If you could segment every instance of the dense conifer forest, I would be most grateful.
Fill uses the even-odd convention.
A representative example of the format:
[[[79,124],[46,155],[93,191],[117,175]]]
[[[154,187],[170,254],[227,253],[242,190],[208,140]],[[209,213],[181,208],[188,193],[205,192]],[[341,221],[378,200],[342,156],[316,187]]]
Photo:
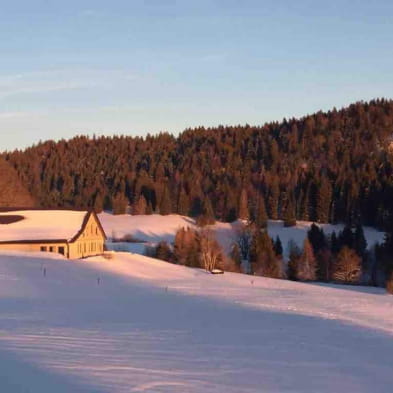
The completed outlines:
[[[27,190],[25,186],[20,180],[16,171],[6,162],[0,157],[0,207],[32,207],[36,204],[33,199]]]
[[[393,139],[393,100],[376,100],[367,103],[359,102],[341,110],[334,109],[326,113],[321,112],[299,119],[290,119],[266,124],[260,127],[248,126],[222,126],[215,128],[200,127],[186,130],[177,137],[164,133],[155,136],[139,137],[120,136],[91,138],[79,136],[67,141],[46,141],[25,150],[3,153],[4,157],[14,168],[39,205],[43,207],[94,207],[98,210],[113,209],[115,213],[123,213],[127,207],[137,214],[156,212],[163,214],[174,213],[195,216],[207,216],[226,221],[248,217],[255,221],[283,218],[289,226],[298,219],[320,222],[343,222],[355,225],[359,223],[387,229],[393,218],[393,155],[390,151],[390,144]]]

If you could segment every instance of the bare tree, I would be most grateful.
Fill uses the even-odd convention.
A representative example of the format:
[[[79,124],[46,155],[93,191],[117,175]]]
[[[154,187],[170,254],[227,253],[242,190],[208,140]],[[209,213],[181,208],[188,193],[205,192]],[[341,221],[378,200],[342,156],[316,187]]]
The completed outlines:
[[[200,247],[200,252],[201,264],[203,268],[207,271],[211,271],[220,265],[223,259],[223,256],[221,248],[215,238],[211,230],[207,229],[204,229],[200,231],[199,243]]]

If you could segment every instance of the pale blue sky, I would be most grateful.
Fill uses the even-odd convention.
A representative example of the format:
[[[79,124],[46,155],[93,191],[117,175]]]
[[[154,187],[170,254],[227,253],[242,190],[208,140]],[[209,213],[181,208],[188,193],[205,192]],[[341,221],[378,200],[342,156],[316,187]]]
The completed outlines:
[[[66,138],[82,133],[143,135],[166,130],[176,134],[187,127],[224,124],[256,124],[343,106],[358,100],[393,96],[393,0],[325,0],[200,0],[196,1],[164,0],[125,1],[81,0],[56,1],[44,0],[8,1],[0,0],[0,150],[24,147],[40,140]]]

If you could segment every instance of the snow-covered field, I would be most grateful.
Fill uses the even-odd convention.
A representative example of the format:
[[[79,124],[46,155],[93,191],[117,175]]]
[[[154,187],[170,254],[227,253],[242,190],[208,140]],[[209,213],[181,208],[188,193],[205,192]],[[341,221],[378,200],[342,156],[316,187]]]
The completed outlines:
[[[69,261],[53,254],[4,253],[0,254],[0,392],[65,393],[169,392],[180,393],[322,392],[391,392],[393,384],[392,362],[393,356],[393,296],[386,295],[383,289],[305,284],[236,274],[212,275],[200,270],[178,266],[136,255],[117,253],[112,261],[97,257],[79,261]]]
[[[113,215],[106,213],[101,213],[99,216],[107,236],[121,238],[128,235],[137,240],[145,242],[158,242],[162,240],[169,242],[173,242],[177,230],[181,228],[195,228],[195,221],[191,218],[174,214],[165,216],[159,215]],[[312,223],[307,221],[298,221],[296,226],[286,228],[280,220],[269,220],[268,225],[268,233],[274,239],[278,236],[280,237],[284,251],[284,256],[287,257],[289,252],[287,246],[289,241],[293,240],[299,247],[303,247],[303,242]],[[237,236],[237,232],[241,224],[239,222],[229,223],[224,223],[218,222],[210,227],[225,251],[229,252],[232,244],[236,241]],[[373,228],[368,227],[364,227],[364,231],[369,249],[377,242],[382,243],[384,239],[384,233]],[[323,229],[326,235],[330,235],[334,230],[337,234],[345,227],[341,224],[334,225],[330,224],[319,224]],[[131,248],[133,252],[138,252],[138,248]]]

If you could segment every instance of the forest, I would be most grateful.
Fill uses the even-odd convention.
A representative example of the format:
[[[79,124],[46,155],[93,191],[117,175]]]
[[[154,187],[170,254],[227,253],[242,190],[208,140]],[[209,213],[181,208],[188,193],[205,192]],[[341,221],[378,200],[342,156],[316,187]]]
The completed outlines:
[[[38,207],[94,208],[98,211],[111,210],[116,214],[130,212],[134,214],[175,213],[196,217],[200,223],[208,223],[213,220],[232,221],[239,218],[248,220],[263,228],[267,219],[283,219],[288,226],[296,224],[296,220],[307,220],[322,223],[344,223],[353,228],[363,225],[373,226],[387,232],[385,250],[393,251],[392,237],[393,227],[393,100],[379,99],[368,102],[358,102],[340,110],[334,109],[305,116],[299,119],[287,119],[258,126],[221,126],[213,128],[200,127],[186,130],[177,136],[167,133],[142,137],[121,136],[105,137],[78,136],[70,140],[45,141],[26,149],[1,153],[3,157],[18,174],[21,181],[30,192]]]

